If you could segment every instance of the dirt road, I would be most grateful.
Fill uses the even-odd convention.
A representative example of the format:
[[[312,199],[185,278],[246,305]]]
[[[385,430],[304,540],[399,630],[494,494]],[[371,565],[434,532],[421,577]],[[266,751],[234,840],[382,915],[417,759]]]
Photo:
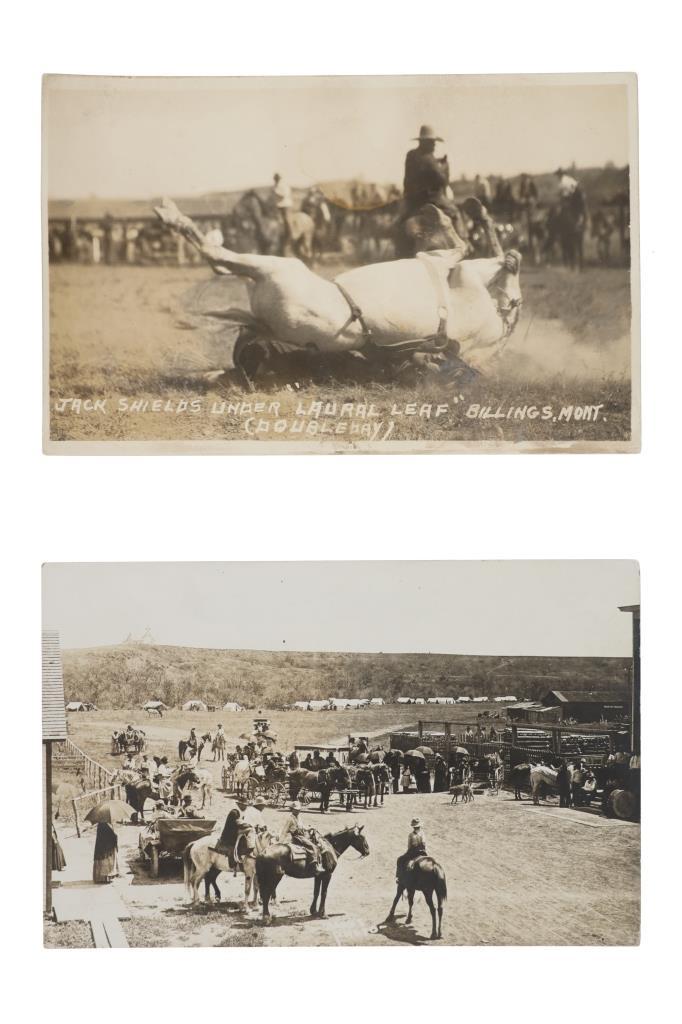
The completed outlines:
[[[309,918],[312,881],[282,880],[272,923],[264,927],[259,912],[242,911],[243,877],[222,874],[219,879],[224,901],[218,908],[188,907],[178,864],[163,864],[159,880],[152,880],[137,858],[137,826],[119,826],[121,860],[129,872],[115,884],[132,915],[123,925],[130,945],[383,945],[428,943],[430,916],[421,896],[417,897],[413,927],[405,926],[406,903],[400,906],[395,924],[383,924],[394,894],[395,858],[404,848],[411,817],[420,816],[430,852],[444,867],[448,882],[448,901],[444,915],[443,942],[455,945],[482,944],[635,944],[639,936],[639,826],[570,812],[563,818],[555,804],[537,809],[528,800],[518,803],[504,791],[498,797],[478,796],[472,804],[451,806],[448,794],[390,796],[383,808],[347,812],[337,809],[324,816],[306,807],[306,822],[323,832],[336,831],[356,822],[363,824],[371,855],[364,859],[351,849],[341,858],[329,890],[327,921]],[[232,801],[217,792],[209,815],[221,824]],[[279,829],[284,811],[266,809],[265,818],[275,832]],[[71,842],[94,843],[93,834]]]

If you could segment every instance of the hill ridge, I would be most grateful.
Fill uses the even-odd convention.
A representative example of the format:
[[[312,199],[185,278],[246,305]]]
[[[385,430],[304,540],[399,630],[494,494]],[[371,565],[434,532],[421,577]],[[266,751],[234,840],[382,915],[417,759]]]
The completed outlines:
[[[138,706],[152,697],[176,707],[189,699],[202,699],[219,705],[228,701],[274,708],[300,700],[338,697],[380,697],[393,702],[399,695],[412,697],[477,695],[493,697],[507,694],[537,698],[550,689],[623,691],[630,659],[601,657],[468,655],[429,653],[268,651],[177,646],[156,644],[122,644],[62,651],[66,700],[89,700],[101,707],[120,708]]]

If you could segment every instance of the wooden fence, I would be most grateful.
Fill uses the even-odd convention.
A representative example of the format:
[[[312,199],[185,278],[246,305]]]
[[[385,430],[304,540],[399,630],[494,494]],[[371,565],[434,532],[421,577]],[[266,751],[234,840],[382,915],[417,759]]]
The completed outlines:
[[[120,800],[124,798],[123,786],[119,784],[113,784],[103,788],[86,792],[72,800],[72,805],[74,816],[77,836],[80,838],[81,834],[81,824],[89,810],[106,800],[112,799],[116,799]]]

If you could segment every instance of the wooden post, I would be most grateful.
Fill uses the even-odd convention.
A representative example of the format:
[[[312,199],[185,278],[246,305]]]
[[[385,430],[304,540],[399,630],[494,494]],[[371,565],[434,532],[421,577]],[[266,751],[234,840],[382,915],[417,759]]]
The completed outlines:
[[[451,724],[447,721],[444,725],[444,731],[445,759],[447,764],[449,765],[449,761],[451,746]]]
[[[423,724],[422,720],[418,720],[418,727],[419,745],[423,744],[422,743],[423,735]]]
[[[77,836],[79,839],[81,836],[78,811],[76,800],[71,800],[73,809]]]
[[[561,755],[561,730],[557,728],[553,728],[551,731],[552,735],[552,748],[555,755]]]
[[[44,741],[43,746],[45,798],[45,833],[44,854],[45,858],[44,891],[44,905],[45,913],[49,914],[52,910],[52,775],[52,741]]]
[[[512,741],[512,745],[517,746],[518,744],[518,725],[512,725],[511,727]]]

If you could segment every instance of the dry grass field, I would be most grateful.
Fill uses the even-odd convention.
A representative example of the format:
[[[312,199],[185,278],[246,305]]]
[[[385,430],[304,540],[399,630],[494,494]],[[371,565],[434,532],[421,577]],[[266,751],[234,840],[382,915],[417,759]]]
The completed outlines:
[[[630,312],[629,273],[623,268],[589,268],[582,275],[553,267],[523,270],[524,307],[521,320],[494,373],[456,390],[435,385],[412,387],[334,382],[322,385],[301,383],[248,395],[234,385],[207,382],[204,373],[230,367],[234,330],[201,315],[233,305],[247,306],[245,287],[239,280],[212,277],[204,267],[150,267],[54,264],[50,268],[50,439],[57,441],[183,440],[328,441],[408,440],[427,441],[624,441],[630,438]],[[352,417],[310,415],[310,402],[355,404]],[[333,278],[344,266],[327,262],[318,271]],[[584,407],[601,407],[586,419]]]
[[[362,823],[372,852],[364,860],[351,850],[342,857],[330,887],[327,920],[309,918],[312,882],[283,879],[272,923],[264,927],[257,912],[242,910],[243,879],[222,874],[219,881],[224,899],[220,906],[189,908],[177,864],[163,865],[159,880],[151,880],[137,858],[137,826],[119,826],[120,858],[128,870],[115,884],[132,917],[123,924],[130,946],[306,945],[427,945],[431,919],[422,898],[417,896],[413,926],[405,926],[406,905],[399,906],[397,919],[391,926],[383,923],[393,898],[395,857],[403,851],[411,817],[421,817],[430,853],[445,867],[449,896],[444,917],[443,941],[449,944],[522,945],[547,944],[570,945],[636,944],[639,936],[639,826],[575,812],[559,812],[554,801],[535,809],[528,799],[518,804],[507,791],[496,797],[478,795],[472,804],[451,806],[448,794],[389,796],[383,808],[347,812],[335,807],[325,816],[306,808],[307,823],[323,831],[336,831],[355,821]],[[133,720],[146,728],[151,753],[171,753],[192,722],[199,728],[224,721],[231,743],[250,722],[251,714],[229,716],[173,713],[161,720],[142,721],[139,712],[123,711],[69,716],[70,734],[76,743],[105,764],[115,763],[107,754],[110,729]],[[298,742],[330,742],[350,732],[381,735],[416,718],[415,708],[398,709],[394,706],[360,713],[269,713],[283,750]],[[54,924],[47,926],[46,942],[50,945],[89,945],[88,935]],[[216,789],[209,815],[221,824],[233,801]],[[419,708],[419,716],[436,720],[448,712],[475,717],[474,709]],[[68,862],[71,844],[93,845],[92,832],[77,841],[66,828],[64,843]],[[267,808],[264,816],[274,830],[279,829],[284,811]],[[207,761],[218,782],[219,766]]]

